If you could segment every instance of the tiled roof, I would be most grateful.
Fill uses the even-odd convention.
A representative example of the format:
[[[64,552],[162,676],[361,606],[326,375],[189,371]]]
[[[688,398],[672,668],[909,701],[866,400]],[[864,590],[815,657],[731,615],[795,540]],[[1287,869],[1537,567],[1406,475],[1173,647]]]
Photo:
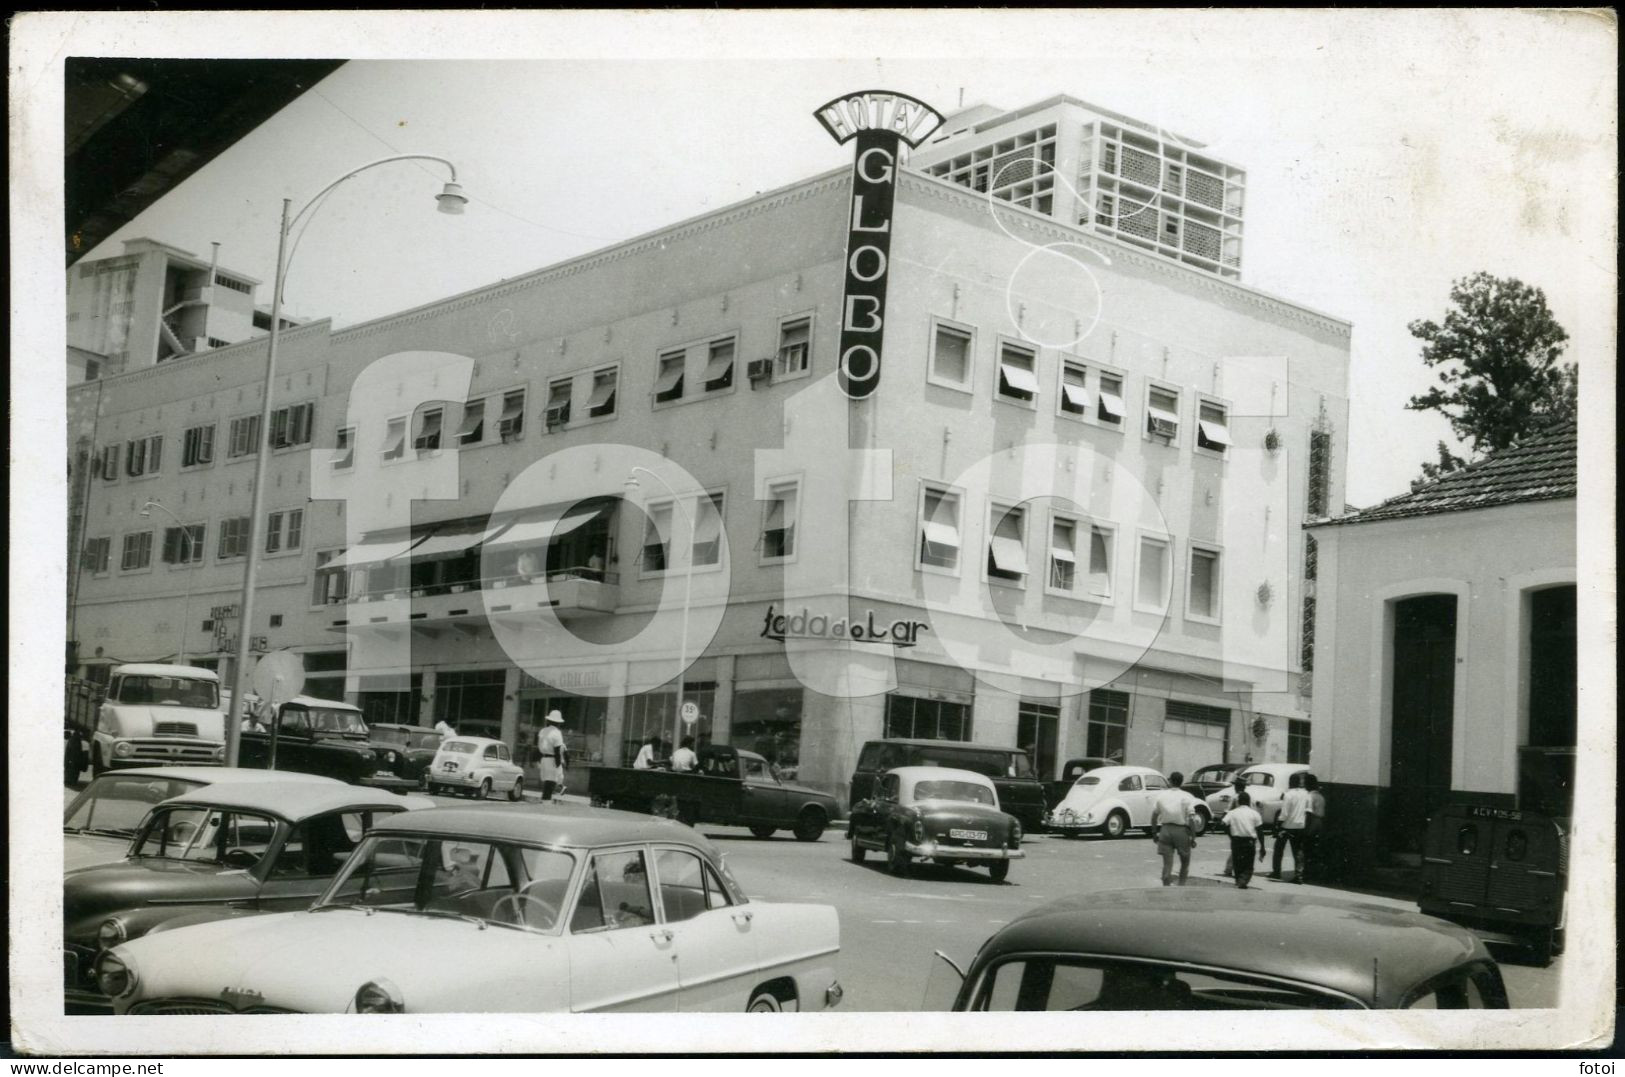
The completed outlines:
[[[1371,508],[1323,521],[1327,524],[1359,523],[1472,510],[1502,505],[1577,497],[1577,425],[1567,424],[1530,437],[1524,441]]]

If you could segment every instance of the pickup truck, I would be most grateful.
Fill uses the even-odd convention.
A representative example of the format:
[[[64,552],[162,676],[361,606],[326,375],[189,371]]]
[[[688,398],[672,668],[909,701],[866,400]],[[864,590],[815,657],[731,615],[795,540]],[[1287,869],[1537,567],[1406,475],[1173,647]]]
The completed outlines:
[[[273,769],[331,777],[347,783],[403,792],[416,789],[419,782],[395,773],[400,754],[393,744],[374,744],[359,709],[343,702],[300,696],[287,701],[277,709],[275,730],[242,730],[240,737],[240,767]]]
[[[1046,807],[1052,810],[1062,801],[1081,775],[1097,768],[1115,765],[1111,759],[1095,757],[1081,757],[1067,760],[1061,771],[1061,777],[1057,780],[1044,782]]]
[[[834,796],[781,782],[761,755],[717,744],[699,749],[699,769],[693,772],[599,766],[589,767],[588,792],[595,805],[673,817],[691,825],[702,823],[747,826],[756,838],[767,839],[778,829],[789,828],[799,842],[817,841],[838,810]]]
[[[162,765],[220,765],[224,758],[224,716],[216,673],[191,666],[131,662],[112,669],[108,691],[97,708],[94,724],[89,733],[89,762],[96,777],[113,768]],[[83,761],[84,741],[83,730],[67,729],[65,772]],[[82,699],[70,701],[69,725],[83,722]]]

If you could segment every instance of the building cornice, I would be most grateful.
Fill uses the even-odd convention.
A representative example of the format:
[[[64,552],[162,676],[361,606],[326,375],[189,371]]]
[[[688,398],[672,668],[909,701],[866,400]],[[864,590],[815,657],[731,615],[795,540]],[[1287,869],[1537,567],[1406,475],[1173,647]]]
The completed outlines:
[[[249,354],[251,349],[262,351],[268,346],[268,334],[232,344],[165,360],[160,363],[107,376],[92,382],[84,382],[69,387],[69,394],[97,384],[116,385],[132,384],[176,370],[207,362],[239,358]],[[324,318],[295,327],[283,329],[280,334],[281,342],[286,345],[290,340],[313,334],[319,328],[324,334],[330,332],[330,319]]]
[[[1170,279],[1270,312],[1278,317],[1305,324],[1346,341],[1351,335],[1352,323],[1244,285],[1143,251],[1128,243],[1065,224],[1035,210],[1000,201],[998,208],[1007,215],[1005,221],[1035,235],[1094,249],[1111,259],[1151,271]],[[912,170],[903,171],[900,184],[904,189],[970,210],[985,211],[989,197],[951,182]]]

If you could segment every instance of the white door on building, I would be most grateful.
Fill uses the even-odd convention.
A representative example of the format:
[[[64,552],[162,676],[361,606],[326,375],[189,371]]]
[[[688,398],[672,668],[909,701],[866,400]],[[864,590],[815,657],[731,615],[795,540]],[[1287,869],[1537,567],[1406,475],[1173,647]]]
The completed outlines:
[[[1178,771],[1188,778],[1198,767],[1226,761],[1227,725],[1169,718],[1165,720],[1162,741],[1162,771],[1166,776]]]

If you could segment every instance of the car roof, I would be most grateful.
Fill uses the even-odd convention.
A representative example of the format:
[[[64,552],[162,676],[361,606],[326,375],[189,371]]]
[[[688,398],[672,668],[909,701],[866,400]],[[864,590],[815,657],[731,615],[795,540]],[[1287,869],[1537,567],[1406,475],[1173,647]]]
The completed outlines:
[[[1306,764],[1278,763],[1264,763],[1260,764],[1248,764],[1240,773],[1246,773],[1256,771],[1278,774],[1284,773],[1288,774],[1301,771],[1308,771],[1312,769]]]
[[[216,766],[165,766],[120,768],[105,772],[105,776],[125,776],[195,780],[210,786],[240,783],[292,782],[341,786],[347,784],[337,779],[325,776],[295,772]]]
[[[422,797],[407,797],[381,790],[339,783],[331,785],[294,781],[210,785],[166,800],[165,805],[187,804],[216,808],[249,810],[271,814],[292,821],[333,811],[413,807],[432,802]]]
[[[997,932],[984,947],[977,962],[1002,954],[1035,951],[1090,953],[1192,963],[1321,985],[1378,1005],[1395,1005],[1403,991],[1470,958],[1488,956],[1482,944],[1468,929],[1409,910],[1363,902],[1336,901],[1312,895],[1217,887],[1181,887],[1108,891],[1070,896],[1026,913]]]
[[[887,773],[899,776],[900,780],[910,786],[922,780],[951,780],[966,781],[989,787],[993,786],[992,779],[979,773],[963,769],[931,766],[907,766],[890,769]]]
[[[1104,780],[1124,777],[1130,775],[1143,775],[1150,774],[1162,776],[1160,772],[1152,768],[1136,765],[1114,765],[1096,768],[1086,772],[1085,776],[1096,776]]]
[[[1017,748],[970,742],[953,741],[919,738],[880,738],[865,743],[871,744],[919,746],[943,749],[964,749],[1012,753],[1024,751]]]
[[[461,734],[443,738],[441,747],[443,748],[453,743],[460,742],[465,742],[481,746],[505,744],[498,739],[459,735]]]
[[[146,675],[183,677],[209,681],[218,683],[218,675],[213,671],[195,667],[153,663],[133,663],[118,666],[113,669],[113,675]]]
[[[375,822],[374,831],[408,831],[422,834],[509,841],[574,848],[590,848],[616,844],[650,842],[679,843],[699,848],[717,856],[717,851],[709,840],[685,824],[653,816],[555,801],[542,809],[530,806],[487,805],[479,807],[443,806],[410,813],[410,818],[392,817]]]

